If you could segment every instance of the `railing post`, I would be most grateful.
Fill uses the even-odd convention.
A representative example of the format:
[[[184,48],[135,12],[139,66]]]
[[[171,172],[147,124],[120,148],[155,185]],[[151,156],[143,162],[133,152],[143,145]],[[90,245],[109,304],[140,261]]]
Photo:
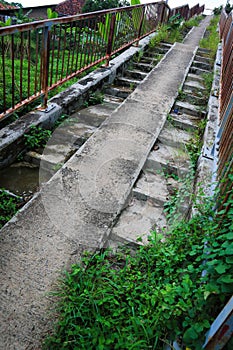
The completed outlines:
[[[116,19],[116,15],[117,14],[113,13],[111,19],[109,33],[107,48],[106,54],[107,58],[106,59],[106,63],[105,65],[106,67],[109,66],[109,63],[112,51],[113,43],[114,39],[115,25]]]
[[[49,58],[50,34],[50,30],[49,26],[47,26],[44,28],[43,35],[43,45],[41,54],[42,74],[41,83],[42,81],[42,90],[43,94],[42,99],[42,108],[47,108],[48,96],[48,84],[49,64]]]
[[[138,40],[136,44],[137,47],[139,45],[139,41],[141,34],[143,24],[144,20],[145,8],[145,4],[142,9],[142,11],[140,21],[138,32]]]

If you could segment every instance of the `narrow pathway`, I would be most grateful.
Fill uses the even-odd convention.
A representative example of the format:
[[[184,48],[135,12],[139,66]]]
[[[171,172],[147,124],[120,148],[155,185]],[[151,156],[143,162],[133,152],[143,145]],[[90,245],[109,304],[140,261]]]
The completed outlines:
[[[27,205],[27,208],[22,211],[2,229],[0,238],[1,278],[0,310],[1,314],[0,337],[0,349],[40,349],[42,338],[50,328],[49,314],[50,302],[46,295],[55,285],[60,272],[78,259],[84,249],[93,250],[104,245],[118,216],[125,206],[135,183],[152,148],[165,124],[167,116],[172,106],[194,56],[194,52],[209,22],[208,16],[198,28],[194,28],[184,44],[175,44],[164,58],[135,90],[112,114],[101,126]]]

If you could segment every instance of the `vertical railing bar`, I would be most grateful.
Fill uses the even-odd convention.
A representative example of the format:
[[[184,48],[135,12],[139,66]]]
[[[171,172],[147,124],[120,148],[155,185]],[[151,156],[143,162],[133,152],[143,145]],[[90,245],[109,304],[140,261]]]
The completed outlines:
[[[31,33],[32,32],[28,31],[28,86],[27,84],[28,90],[28,99],[30,96],[30,90],[31,74]]]
[[[6,111],[6,84],[5,67],[5,50],[4,39],[3,35],[1,39],[2,43],[2,65],[3,71],[2,69],[3,79],[3,110],[5,114]]]
[[[108,41],[106,55],[107,56],[106,61],[106,66],[109,66],[109,63],[111,56],[113,44],[114,34],[115,29],[116,15],[117,14],[113,13],[111,18],[109,34],[108,35]]]
[[[15,90],[14,92],[15,86],[14,65],[14,34],[12,34],[11,39],[11,49],[12,65],[12,108],[14,108],[15,102],[14,103],[15,97]]]
[[[106,57],[106,49],[107,51],[106,47],[106,43],[104,39],[104,36],[100,37],[102,38],[101,45],[101,46],[103,49],[102,48],[103,52],[102,50],[102,56],[104,56],[105,55]],[[102,16],[100,17],[103,19],[104,19]]]
[[[144,7],[142,9],[141,17],[139,26],[138,35],[138,39],[139,41],[141,34],[142,26],[144,21],[145,11],[145,4]],[[138,40],[137,44],[138,47],[139,42]]]
[[[93,33],[94,31],[94,44],[96,48],[97,48],[99,44],[98,39],[96,24],[97,24],[96,20],[94,20]],[[95,62],[98,58],[98,50],[96,50],[98,49],[94,50],[94,60]]]
[[[80,44],[81,30],[79,26],[78,28],[78,43],[76,53],[76,58],[75,67],[75,71],[78,71],[79,64],[80,48]]]
[[[72,69],[74,65],[74,61],[75,49],[76,44],[77,32],[77,25],[75,21],[75,25],[74,40],[72,52],[71,67],[71,74],[73,71],[73,69]]]
[[[37,29],[35,32],[36,36],[36,40],[35,57],[35,77],[34,84],[35,82],[34,87],[34,92],[35,96],[37,93],[37,89],[38,79],[37,74],[38,76],[38,55],[39,53],[38,46],[39,48],[38,43],[38,39],[39,33]]]
[[[58,74],[59,62],[60,56],[61,40],[61,32],[62,28],[60,25],[59,30],[59,35],[58,42],[57,55],[56,70],[56,81],[58,81]]]
[[[66,33],[67,35],[66,28],[67,28],[65,24],[65,30],[63,43],[62,58],[62,65],[60,78],[62,81],[64,70],[64,63],[65,59],[66,45]]]
[[[49,86],[52,86],[53,82],[54,65],[54,56],[55,44],[55,40],[56,34],[55,36],[56,26],[54,25],[51,31],[51,37],[52,43],[51,54],[50,71],[50,77]]]
[[[80,55],[78,59],[79,65],[79,70],[80,70],[82,66],[83,56],[83,34],[79,35],[81,36],[81,40],[79,48],[79,55]],[[81,32],[82,33],[83,33],[82,29]],[[80,49],[81,46],[81,51]]]
[[[94,50],[93,33],[93,22],[91,18],[90,20],[90,26],[91,30],[90,34],[90,38],[89,41],[90,39],[91,54],[91,59],[89,63],[93,63],[94,62],[94,58],[93,54]]]
[[[83,67],[84,69],[86,65],[87,51],[87,45],[88,33],[88,31],[86,35],[86,25],[85,27],[85,42],[83,46],[82,45],[83,51]]]
[[[23,86],[22,87],[23,83],[23,60],[24,56],[23,41],[23,34],[21,31],[20,36],[20,54],[21,52],[20,57],[20,102],[22,102],[23,98],[22,94]]]
[[[43,94],[42,99],[42,106],[43,108],[47,108],[48,94],[48,77],[49,71],[48,73],[49,67],[49,53],[50,37],[50,33],[49,26],[45,26],[44,28],[43,37],[42,57],[42,63],[43,67],[42,72],[43,72],[42,77],[42,90]]]
[[[70,73],[69,69],[70,63],[70,56],[71,46],[72,30],[72,23],[70,23],[70,34],[69,45],[68,54],[67,65],[66,74],[66,78]]]

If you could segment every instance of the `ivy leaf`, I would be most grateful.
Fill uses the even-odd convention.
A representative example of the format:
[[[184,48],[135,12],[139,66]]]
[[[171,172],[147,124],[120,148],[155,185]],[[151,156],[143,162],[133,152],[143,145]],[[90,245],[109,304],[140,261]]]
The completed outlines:
[[[228,275],[222,276],[220,278],[219,277],[217,281],[220,283],[233,283],[233,279],[231,275],[229,273]]]
[[[231,257],[226,257],[226,263],[231,264],[233,264],[233,256],[229,256]]]
[[[231,240],[233,240],[233,232],[229,232],[231,233],[226,234],[225,238],[226,236],[226,239]]]
[[[198,334],[194,328],[195,327],[190,327],[192,328],[187,329],[184,334],[183,338],[185,343],[187,342],[187,343],[191,341],[189,340],[194,340],[198,338]]]
[[[217,273],[221,274],[225,273],[228,268],[228,265],[221,263],[215,267],[215,269],[217,272]]]

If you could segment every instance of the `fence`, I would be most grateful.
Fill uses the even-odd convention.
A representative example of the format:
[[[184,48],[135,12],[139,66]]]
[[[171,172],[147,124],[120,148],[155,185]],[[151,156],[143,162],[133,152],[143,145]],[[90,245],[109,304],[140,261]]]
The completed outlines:
[[[41,97],[43,101],[43,107],[47,107],[48,92],[84,71],[104,61],[108,64],[111,56],[136,42],[140,39],[156,30],[159,23],[166,23],[172,12],[166,2],[162,1],[148,4],[131,6],[79,15],[40,21],[0,28],[0,61],[1,73],[0,80],[0,119],[7,117],[13,112]],[[191,9],[193,15],[198,14],[205,8],[198,5]],[[187,5],[185,14],[183,7],[179,7],[176,13],[182,13],[185,19],[189,19],[189,12],[186,17]]]
[[[221,72],[220,95],[219,122],[219,131],[217,136],[218,152],[217,174],[220,185],[221,192],[224,196],[224,200],[222,204],[226,201],[230,194],[232,195],[232,180],[230,180],[229,175],[233,175],[233,10],[227,17],[227,15],[224,9],[221,15],[219,26],[220,28],[220,34],[222,41],[222,63]]]

